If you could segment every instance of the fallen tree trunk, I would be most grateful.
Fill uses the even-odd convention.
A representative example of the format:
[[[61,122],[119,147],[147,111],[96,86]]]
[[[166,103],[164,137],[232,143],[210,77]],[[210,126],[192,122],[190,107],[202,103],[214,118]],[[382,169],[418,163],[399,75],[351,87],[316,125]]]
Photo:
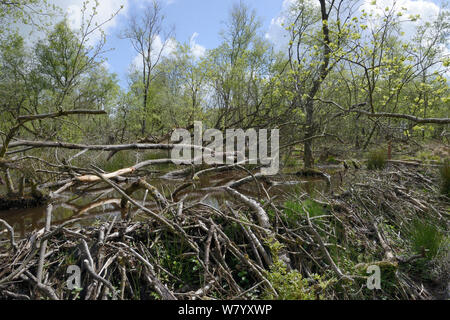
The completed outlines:
[[[38,148],[59,148],[77,150],[85,150],[110,151],[133,150],[170,150],[174,148],[190,148],[204,150],[209,150],[210,152],[214,152],[214,150],[198,145],[172,144],[157,144],[135,143],[131,144],[109,145],[88,145],[54,141],[39,141],[23,140],[19,140],[9,144],[9,148],[20,147],[22,146]]]

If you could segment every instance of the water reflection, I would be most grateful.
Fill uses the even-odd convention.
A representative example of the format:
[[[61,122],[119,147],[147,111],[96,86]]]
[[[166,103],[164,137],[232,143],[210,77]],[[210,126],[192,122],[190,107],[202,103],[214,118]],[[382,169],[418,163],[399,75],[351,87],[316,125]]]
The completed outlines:
[[[82,186],[63,194],[64,199],[54,204],[52,220],[52,225],[58,225],[66,221],[76,218],[81,218],[79,225],[91,225],[94,221],[110,219],[114,216],[121,216],[120,195],[107,185],[99,184],[90,187]],[[172,199],[173,192],[187,181],[182,180],[165,180],[148,177],[147,181],[154,186],[169,199],[176,201],[182,199],[187,203],[200,200],[219,210],[228,198],[227,194],[219,190],[211,191],[211,187],[220,186],[247,176],[247,172],[229,171],[204,175],[193,185],[182,190]],[[308,193],[325,190],[326,184],[323,180],[299,178],[293,175],[280,175],[270,178],[274,185],[264,185],[271,197],[277,196],[280,202],[291,194]],[[16,236],[23,237],[33,230],[43,228],[45,224],[45,207],[37,208],[16,210],[0,211],[0,218],[8,222],[15,230]],[[253,183],[248,183],[238,188],[242,193],[255,198],[263,197],[262,189]],[[144,206],[151,210],[157,210],[156,203],[148,196]],[[144,190],[134,192],[133,197],[142,203],[144,197]],[[340,184],[339,176],[332,176],[332,185],[335,187]],[[133,207],[132,212],[138,210]]]

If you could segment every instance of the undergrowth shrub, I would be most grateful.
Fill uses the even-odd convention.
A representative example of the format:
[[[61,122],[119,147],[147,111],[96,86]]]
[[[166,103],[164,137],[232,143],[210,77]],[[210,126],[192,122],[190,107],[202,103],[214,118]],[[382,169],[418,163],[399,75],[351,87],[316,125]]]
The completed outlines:
[[[387,161],[387,156],[385,150],[381,148],[377,149],[375,149],[370,151],[368,154],[368,161],[367,166],[369,170],[379,170],[385,168]]]
[[[410,229],[410,239],[412,248],[416,253],[420,253],[425,249],[425,255],[427,259],[432,259],[436,257],[445,239],[444,234],[440,231],[438,227],[428,222],[419,219],[415,219],[412,223]]]
[[[440,171],[441,181],[441,192],[448,197],[450,197],[450,160],[448,157],[444,162],[444,164]]]
[[[107,172],[112,172],[116,171],[120,169],[129,167],[135,164],[136,158],[135,152],[131,152],[123,151],[115,154],[112,158],[107,161],[108,160],[102,158],[97,161],[97,166]]]
[[[281,300],[311,300],[324,299],[323,291],[328,287],[331,281],[325,281],[320,275],[314,275],[312,281],[317,283],[312,283],[302,276],[300,272],[296,270],[292,270],[288,272],[285,263],[281,261],[278,257],[280,251],[283,247],[283,245],[275,241],[270,241],[268,245],[273,257],[273,263],[269,271],[264,272],[267,278],[278,295],[276,295],[268,288],[262,298],[272,300],[276,299]]]
[[[335,158],[336,157],[331,156],[326,159],[326,163],[331,164],[340,164],[340,161]]]
[[[307,199],[302,202],[289,200],[284,203],[284,208],[283,212],[284,214],[284,218],[289,225],[293,225],[300,220],[300,218],[307,218],[306,210],[311,218],[323,215],[325,214],[323,207],[319,204],[309,199]]]
[[[425,162],[435,161],[439,161],[440,159],[439,155],[434,155],[431,151],[425,150],[421,150],[416,153],[416,157]]]

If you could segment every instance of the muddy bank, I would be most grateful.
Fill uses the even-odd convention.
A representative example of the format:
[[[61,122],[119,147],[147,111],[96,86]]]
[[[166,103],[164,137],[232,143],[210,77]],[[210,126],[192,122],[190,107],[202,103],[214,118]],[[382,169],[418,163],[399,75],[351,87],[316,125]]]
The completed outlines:
[[[0,197],[0,211],[12,210],[17,209],[28,209],[40,207],[45,205],[51,198],[47,196],[37,197]]]

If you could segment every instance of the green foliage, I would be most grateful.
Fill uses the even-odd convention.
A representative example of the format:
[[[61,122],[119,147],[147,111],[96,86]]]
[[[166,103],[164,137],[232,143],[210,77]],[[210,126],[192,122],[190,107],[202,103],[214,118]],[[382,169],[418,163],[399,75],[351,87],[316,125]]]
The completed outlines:
[[[277,296],[268,288],[262,298],[272,300],[276,299],[281,300],[311,300],[324,299],[324,297],[321,293],[329,284],[329,282],[324,281],[324,278],[318,275],[314,275],[310,281],[302,276],[300,272],[296,270],[287,271],[285,263],[278,259],[278,255],[283,246],[280,243],[275,241],[270,241],[268,244],[274,260],[273,264],[270,268],[270,271],[266,271],[266,276],[277,293]]]
[[[321,204],[318,203],[310,199],[306,199],[303,203],[304,208],[308,211],[310,218],[320,216],[325,214],[325,212]]]
[[[322,215],[325,213],[321,205],[314,201],[307,198],[304,202],[292,201],[286,201],[284,205],[285,209],[284,212],[287,217],[306,216],[306,209],[311,217],[314,217]]]
[[[151,254],[154,255],[160,265],[171,274],[177,277],[181,281],[176,281],[176,285],[180,288],[186,285],[192,286],[194,287],[199,285],[203,279],[203,273],[201,264],[196,257],[184,254],[189,251],[189,250],[185,243],[179,239],[163,236],[155,246],[151,250]],[[164,271],[161,275],[161,281],[168,281],[172,278]]]
[[[442,168],[440,169],[441,183],[441,192],[448,197],[450,197],[450,159],[446,159],[443,164]]]
[[[285,168],[288,168],[294,170],[298,170],[298,169],[301,165],[301,161],[292,156],[288,157],[290,158],[285,159],[284,164],[285,164]]]
[[[322,206],[316,202],[307,198],[306,200],[302,202],[289,200],[284,203],[283,217],[289,225],[295,225],[307,216],[306,212],[308,212],[311,218],[326,214]]]
[[[416,157],[421,160],[426,162],[430,160],[437,161],[441,160],[440,159],[439,155],[433,155],[432,152],[426,150],[422,150],[418,152],[417,151]]]
[[[97,166],[107,172],[112,172],[116,171],[120,169],[129,167],[135,163],[135,154],[132,152],[117,152],[112,158],[107,161],[106,159],[102,159],[98,161]]]
[[[335,157],[331,156],[327,158],[326,161],[329,164],[338,164],[341,162],[337,160],[336,161]]]
[[[445,238],[443,234],[439,228],[435,225],[429,222],[416,218],[411,224],[409,232],[410,234],[410,238],[412,249],[417,253],[421,253],[424,249],[426,258],[431,259],[436,257],[441,247],[444,242]]]
[[[31,0],[9,1],[2,1],[0,3],[0,38],[4,33],[11,32],[15,32],[15,29],[21,26],[30,26],[37,30],[41,31],[51,24],[51,20],[55,15],[62,12],[55,4],[50,4],[50,1],[46,0]]]
[[[94,48],[86,46],[85,35],[72,31],[66,19],[55,25],[52,30],[47,30],[46,37],[30,48],[26,46],[23,38],[17,33],[10,33],[4,41],[0,41],[0,95],[4,103],[0,108],[0,113],[3,120],[0,125],[0,130],[7,132],[12,129],[17,122],[17,117],[23,115],[53,113],[57,111],[76,109],[90,109],[98,110],[104,105],[113,104],[118,90],[117,79],[102,67],[100,55],[103,43],[98,44]],[[24,138],[53,139],[76,143],[96,141],[105,134],[108,119],[101,115],[93,126],[91,121],[86,121],[87,116],[74,116],[69,119],[60,118],[50,119],[25,124],[19,132],[12,132],[13,135],[20,135]],[[93,30],[83,30],[88,33]]]
[[[52,85],[55,85],[63,87],[74,77],[76,72],[86,67],[88,58],[83,55],[84,51],[84,47],[79,50],[81,44],[75,34],[70,28],[67,21],[65,20],[57,24],[52,32],[48,36],[47,42],[38,43],[36,49],[38,58],[41,62],[40,71],[44,74],[50,76],[53,80]]]
[[[292,225],[299,221],[300,215],[303,210],[301,203],[300,203],[296,201],[286,201],[284,204],[285,209],[283,210],[284,216],[287,222],[288,222]]]
[[[375,149],[370,151],[368,154],[368,161],[367,166],[369,170],[379,170],[385,168],[387,162],[387,158],[386,151],[382,148],[378,148],[380,149]]]

